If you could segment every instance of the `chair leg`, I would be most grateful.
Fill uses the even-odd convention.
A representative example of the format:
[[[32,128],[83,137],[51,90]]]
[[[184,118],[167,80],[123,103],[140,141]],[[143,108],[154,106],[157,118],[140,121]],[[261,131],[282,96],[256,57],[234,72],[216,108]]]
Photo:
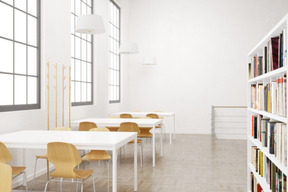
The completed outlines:
[[[49,168],[49,163],[48,158],[46,162],[47,164],[47,180],[49,180],[49,171],[50,173]]]
[[[47,190],[48,185],[50,181],[49,179],[46,183],[44,191],[44,192],[48,191]]]
[[[83,189],[84,181],[82,181],[81,188],[81,192],[83,192]]]
[[[76,192],[78,192],[78,179],[76,179]],[[79,168],[78,167],[78,169],[79,169]]]
[[[26,192],[28,192],[27,180],[27,176],[25,171],[23,171],[25,183],[25,186]]]
[[[34,172],[34,176],[33,181],[32,190],[34,190],[35,183],[36,171],[38,158],[36,156],[35,163]]]
[[[139,146],[140,150],[140,160],[141,168],[143,168],[143,153],[142,142]]]
[[[108,190],[107,191],[109,192],[109,188],[110,178],[110,160],[107,161],[108,171],[108,182],[107,180],[108,184]]]
[[[93,182],[93,192],[96,192],[95,185],[95,180],[94,176],[92,176]]]
[[[62,184],[63,178],[61,178],[60,181],[60,192],[62,192]]]

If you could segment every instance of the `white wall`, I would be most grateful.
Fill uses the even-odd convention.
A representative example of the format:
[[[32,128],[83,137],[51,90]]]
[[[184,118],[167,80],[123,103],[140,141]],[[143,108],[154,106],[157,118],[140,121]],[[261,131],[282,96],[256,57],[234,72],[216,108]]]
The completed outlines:
[[[50,61],[50,117],[50,129],[56,126],[55,115],[55,91],[53,87],[55,84],[55,79],[52,78],[55,72],[54,64],[58,63],[58,96],[57,125],[62,126],[62,65],[66,66],[65,74],[66,78],[65,82],[66,88],[64,95],[65,97],[65,106],[64,110],[65,114],[65,126],[69,125],[69,119],[68,115],[69,109],[68,100],[69,96],[68,81],[70,60],[71,38],[71,31],[70,18],[71,14],[70,5],[71,0],[43,0],[41,3],[41,61],[41,109],[37,110],[33,110],[10,112],[0,112],[0,134],[15,131],[31,129],[47,130],[47,91],[46,87],[47,83],[47,67],[46,63]],[[128,75],[126,65],[122,67],[123,76],[122,81],[122,95],[123,101],[119,104],[109,104],[108,97],[108,35],[108,13],[109,9],[108,4],[109,0],[94,0],[94,6],[95,14],[102,15],[107,33],[95,36],[94,51],[94,105],[89,106],[73,107],[71,111],[72,120],[88,117],[106,116],[113,112],[127,109],[128,104],[127,83]],[[45,154],[47,150],[26,150],[25,158],[27,162],[23,162],[23,150],[10,149],[13,157],[10,165],[26,165],[28,178],[32,180],[32,174],[34,170],[34,163],[35,155]],[[127,34],[122,36],[123,40],[127,39],[128,22],[128,11],[129,7],[128,0],[119,1],[122,8],[122,30]],[[45,173],[45,161],[40,160],[38,166],[39,173]],[[126,63],[126,59],[124,57],[121,62]],[[22,176],[17,179],[21,180]]]
[[[233,0],[159,0],[130,0],[129,41],[138,43],[139,54],[131,56],[129,61],[130,65],[129,72],[130,110],[153,110],[176,111],[176,129],[178,133],[210,133],[210,105],[246,105],[246,68],[247,54],[256,44],[288,11],[288,1],[280,0],[243,0],[239,1]],[[144,66],[140,64],[144,55],[157,56],[157,66]]]

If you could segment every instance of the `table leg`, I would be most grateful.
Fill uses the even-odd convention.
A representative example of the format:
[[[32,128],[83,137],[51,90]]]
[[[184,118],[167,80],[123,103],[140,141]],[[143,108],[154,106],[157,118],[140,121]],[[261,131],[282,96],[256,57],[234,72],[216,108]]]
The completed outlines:
[[[174,132],[174,141],[176,139],[175,134],[175,113],[173,116],[173,120],[174,126],[173,124]]]
[[[161,126],[160,139],[161,152],[161,156],[163,156],[163,126],[164,126],[163,122]]]
[[[172,132],[173,120],[173,116],[170,116],[169,121],[169,125],[170,139],[170,144],[172,144]]]
[[[153,167],[155,167],[155,133],[156,135],[155,129],[155,125],[153,125],[153,129],[152,127],[153,131],[152,146],[153,160]]]
[[[112,190],[113,192],[117,192],[117,152],[116,148],[113,148],[112,155],[113,160],[112,161]]]
[[[137,190],[137,135],[134,140],[134,191],[136,192]]]
[[[27,150],[23,149],[23,167],[27,166],[26,165],[26,151]],[[26,174],[22,174],[23,176],[23,186],[26,186],[28,184],[24,181],[28,181],[26,179]]]

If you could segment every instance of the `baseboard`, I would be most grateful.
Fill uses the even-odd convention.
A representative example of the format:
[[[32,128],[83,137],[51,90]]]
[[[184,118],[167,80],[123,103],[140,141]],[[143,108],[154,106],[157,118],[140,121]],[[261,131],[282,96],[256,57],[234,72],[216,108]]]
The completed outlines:
[[[16,178],[18,180],[14,180],[12,184],[12,188],[15,188],[23,185],[23,176],[20,176]],[[47,168],[45,168],[41,170],[36,173],[36,178],[46,173],[47,173]],[[27,175],[27,182],[32,181],[34,178],[34,173],[33,173],[29,175]],[[50,171],[54,169],[54,166],[52,165],[49,166]]]

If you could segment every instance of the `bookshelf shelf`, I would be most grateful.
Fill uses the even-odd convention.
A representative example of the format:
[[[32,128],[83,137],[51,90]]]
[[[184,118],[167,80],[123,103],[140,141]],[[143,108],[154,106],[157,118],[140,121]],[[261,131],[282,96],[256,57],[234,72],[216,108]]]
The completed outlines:
[[[287,156],[288,142],[288,116],[288,106],[287,102],[288,98],[288,85],[287,81],[288,71],[288,14],[278,22],[256,46],[248,53],[247,74],[247,103],[250,108],[247,109],[247,182],[247,191],[251,191],[258,192],[261,188],[265,192],[279,191],[284,191],[283,187],[285,186],[285,191],[288,191],[287,179],[288,175],[288,160]],[[263,174],[263,178],[256,172],[256,168]],[[266,177],[268,177],[271,183],[267,184]],[[267,147],[262,146],[264,142]],[[275,154],[269,154],[274,151]]]
[[[287,74],[287,70],[288,70],[287,66],[283,66],[285,67],[282,67],[276,70],[266,73],[262,75],[249,80],[248,83],[254,84],[252,83],[257,83],[261,82],[266,79],[270,79],[270,78],[282,76],[282,75]]]
[[[268,147],[263,147],[261,143],[256,139],[255,139],[251,136],[249,136],[248,139],[263,152],[265,156],[269,158],[285,175],[288,175],[288,168],[286,167],[281,163],[279,161],[273,154],[270,154],[267,148]]]
[[[270,189],[270,187],[267,183],[265,179],[258,174],[255,169],[251,163],[249,163],[248,166],[248,168],[253,174],[255,176],[257,180],[260,184],[261,185],[264,192],[272,192]]]
[[[255,109],[249,108],[248,107],[248,111],[253,113],[255,114],[259,114],[269,118],[275,120],[285,123],[287,123],[287,117],[285,117],[273,114],[268,112]]]

